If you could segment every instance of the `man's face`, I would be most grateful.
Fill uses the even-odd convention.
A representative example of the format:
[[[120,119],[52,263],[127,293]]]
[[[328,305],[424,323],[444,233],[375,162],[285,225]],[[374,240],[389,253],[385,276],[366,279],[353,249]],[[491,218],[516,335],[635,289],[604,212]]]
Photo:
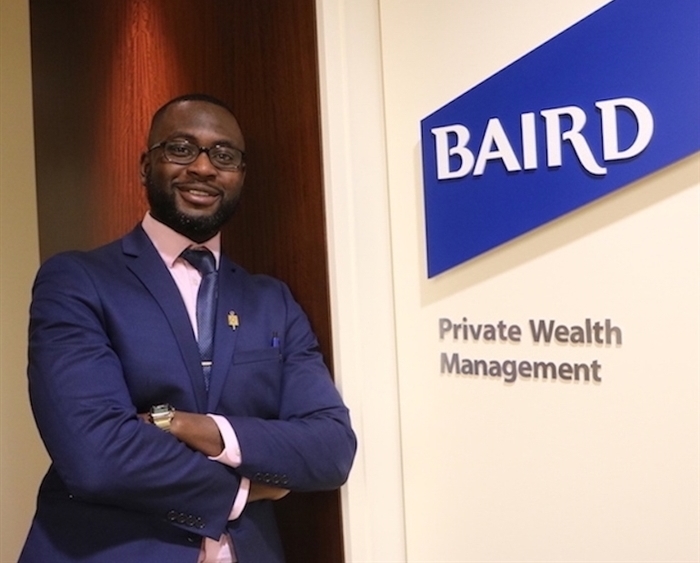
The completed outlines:
[[[245,168],[234,171],[222,171],[213,166],[206,153],[200,153],[194,162],[184,165],[167,161],[161,148],[142,154],[141,161],[141,176],[153,217],[195,242],[203,242],[215,235],[232,215],[238,203],[245,177]],[[244,142],[242,133],[235,118],[225,108],[198,100],[172,104],[154,125],[149,138],[149,147],[164,141],[186,140],[200,147],[210,147],[216,145],[227,145],[244,151]]]

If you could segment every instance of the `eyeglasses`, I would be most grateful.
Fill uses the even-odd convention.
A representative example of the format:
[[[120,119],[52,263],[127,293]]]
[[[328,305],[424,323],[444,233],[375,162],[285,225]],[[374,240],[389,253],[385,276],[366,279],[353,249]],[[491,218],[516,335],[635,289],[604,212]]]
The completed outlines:
[[[164,157],[167,161],[175,164],[184,165],[193,163],[199,156],[202,152],[206,153],[213,166],[222,171],[236,171],[240,170],[245,166],[244,159],[245,153],[237,149],[229,146],[221,145],[216,145],[209,147],[201,147],[187,140],[173,140],[160,142],[150,147],[147,152],[162,148]]]

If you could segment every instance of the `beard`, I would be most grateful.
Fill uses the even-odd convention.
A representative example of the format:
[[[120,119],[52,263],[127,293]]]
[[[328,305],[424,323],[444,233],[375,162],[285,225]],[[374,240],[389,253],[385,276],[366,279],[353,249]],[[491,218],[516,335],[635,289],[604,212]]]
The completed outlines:
[[[226,222],[233,216],[239,201],[239,195],[222,198],[219,207],[209,216],[190,216],[178,209],[175,200],[175,194],[171,191],[159,188],[153,178],[152,173],[149,172],[146,179],[146,193],[151,215],[156,219],[194,242],[201,243],[210,239],[218,233]]]

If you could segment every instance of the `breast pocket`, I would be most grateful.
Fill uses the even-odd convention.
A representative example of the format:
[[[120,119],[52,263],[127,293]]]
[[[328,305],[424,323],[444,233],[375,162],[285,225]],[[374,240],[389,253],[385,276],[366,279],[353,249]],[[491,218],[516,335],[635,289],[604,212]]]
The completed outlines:
[[[225,406],[230,406],[231,411],[242,415],[259,417],[268,419],[279,417],[279,399],[283,382],[283,366],[281,353],[278,348],[268,347],[263,349],[234,351],[234,354],[222,400]]]
[[[233,365],[241,365],[250,363],[265,362],[275,362],[281,364],[281,354],[279,348],[273,347],[266,347],[266,348],[255,350],[251,350],[235,351],[233,358]]]

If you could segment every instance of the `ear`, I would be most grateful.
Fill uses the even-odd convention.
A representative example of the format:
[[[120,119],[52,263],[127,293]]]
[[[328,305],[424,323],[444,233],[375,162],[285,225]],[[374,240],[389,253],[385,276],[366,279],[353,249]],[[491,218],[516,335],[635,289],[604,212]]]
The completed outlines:
[[[146,185],[149,172],[151,167],[150,156],[149,152],[142,152],[140,159],[140,177],[142,185]]]

